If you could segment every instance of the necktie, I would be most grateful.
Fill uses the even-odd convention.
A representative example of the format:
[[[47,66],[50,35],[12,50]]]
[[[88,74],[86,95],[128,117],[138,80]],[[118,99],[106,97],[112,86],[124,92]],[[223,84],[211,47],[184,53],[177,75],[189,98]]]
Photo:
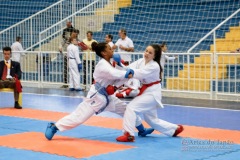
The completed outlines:
[[[4,65],[3,73],[1,78],[2,80],[6,80],[7,74],[7,67],[8,66]]]

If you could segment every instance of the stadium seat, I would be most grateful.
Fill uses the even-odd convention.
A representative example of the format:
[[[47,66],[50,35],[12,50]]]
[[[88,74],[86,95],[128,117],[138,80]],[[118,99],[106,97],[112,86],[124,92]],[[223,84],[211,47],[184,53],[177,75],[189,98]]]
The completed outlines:
[[[10,1],[0,1],[0,9],[1,19],[3,23],[0,26],[0,30],[2,30],[21,21],[22,20],[45,8],[58,1],[59,0],[43,0],[39,1],[33,0],[25,0],[21,1],[17,0],[12,0]],[[6,7],[8,11],[6,13]]]
[[[129,37],[133,40],[135,47],[135,51],[143,51],[144,49],[143,44],[147,44],[146,40],[146,36],[148,43],[160,43],[164,41],[168,43],[169,52],[185,52],[201,38],[209,32],[220,23],[228,16],[238,9],[237,2],[228,0],[218,1],[214,0],[208,1],[195,2],[190,4],[186,1],[172,0],[167,3],[164,3],[160,0],[143,1],[131,0],[131,6],[120,8],[120,14],[114,15],[114,22],[103,24],[103,29],[99,32],[95,32],[94,36],[97,41],[101,41],[106,34],[112,34],[114,38],[113,41],[116,42],[118,38],[118,30],[121,28],[125,28]],[[240,20],[239,17],[230,20],[220,28],[222,29],[216,31],[217,38],[221,38],[225,36],[225,32],[229,31],[230,24],[238,24]],[[201,50],[210,50],[210,44],[213,44],[211,35],[209,36],[206,41],[195,48],[194,52],[198,52]],[[178,5],[177,4],[185,3],[185,5]],[[204,10],[203,12],[199,12],[199,10]],[[132,25],[128,25],[130,21]],[[175,3],[176,5],[171,5]]]

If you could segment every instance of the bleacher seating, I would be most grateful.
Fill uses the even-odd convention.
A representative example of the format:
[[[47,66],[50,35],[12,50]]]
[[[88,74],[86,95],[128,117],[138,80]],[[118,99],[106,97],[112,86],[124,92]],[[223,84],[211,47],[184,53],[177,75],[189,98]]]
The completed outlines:
[[[116,42],[118,38],[118,30],[121,28],[125,28],[129,37],[133,40],[136,51],[143,51],[148,44],[153,43],[161,43],[164,41],[168,43],[169,52],[185,52],[200,39],[240,7],[237,1],[224,0],[222,1],[213,0],[209,1],[194,1],[185,0],[180,1],[174,0],[166,2],[162,0],[152,0],[144,1],[132,0],[132,4],[131,6],[120,9],[120,14],[116,15],[114,23],[107,23],[103,25],[102,31],[94,33],[94,38],[99,41],[103,41],[106,34],[112,34],[114,38],[114,42]],[[221,29],[216,32],[217,37],[219,38],[223,37],[225,32],[229,30],[230,25],[238,24],[240,20],[240,16],[232,19],[222,26]],[[210,37],[197,47],[196,47],[194,51],[209,50],[210,44],[212,44],[212,37]]]
[[[212,79],[213,84],[212,86],[212,90],[215,91],[215,87],[216,83],[215,79],[217,78],[218,80],[218,91],[232,92],[239,91],[240,91],[240,85],[239,87],[240,77],[240,56],[233,56],[219,55],[218,60],[218,69],[216,65],[213,65],[212,70],[211,69],[211,57],[206,55],[202,55],[199,57],[195,57],[194,59],[194,63],[190,64],[191,65],[185,64],[183,65],[182,69],[176,70],[174,71],[179,73],[173,73],[177,76],[169,76],[165,78],[167,78],[165,86],[168,89],[188,90],[201,91],[210,91],[211,87],[210,85],[211,83],[211,77]],[[187,68],[190,67],[190,69]]]
[[[227,75],[225,79],[222,79],[218,80],[218,84],[217,88],[218,92],[227,92],[240,93],[240,65],[227,65],[226,69],[227,71]],[[212,89],[214,91],[216,91],[216,82],[214,79]]]
[[[25,0],[21,1],[17,0],[9,0],[5,1],[0,1],[0,8],[1,20],[0,31],[13,25],[30,16],[47,7],[58,1],[59,0],[43,0],[39,1],[33,0]]]

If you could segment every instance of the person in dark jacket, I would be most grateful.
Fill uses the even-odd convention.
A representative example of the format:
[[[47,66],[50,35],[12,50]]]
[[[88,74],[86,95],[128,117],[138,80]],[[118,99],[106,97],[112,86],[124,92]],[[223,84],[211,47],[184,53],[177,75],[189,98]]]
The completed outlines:
[[[10,47],[5,47],[4,46],[3,51],[4,60],[0,61],[0,89],[3,88],[10,88],[14,89],[14,97],[15,103],[14,108],[18,109],[22,109],[22,106],[20,106],[18,101],[19,97],[19,93],[22,92],[22,87],[20,82],[21,76],[22,71],[21,70],[20,63],[18,62],[13,61],[10,59],[11,57],[12,52]]]

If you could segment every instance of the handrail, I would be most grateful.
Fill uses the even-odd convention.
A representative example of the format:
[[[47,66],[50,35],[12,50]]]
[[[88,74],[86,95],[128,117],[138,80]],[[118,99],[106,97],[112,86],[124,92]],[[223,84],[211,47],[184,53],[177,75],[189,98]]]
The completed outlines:
[[[234,16],[239,12],[240,12],[240,8],[231,15],[223,21],[208,33],[196,43],[187,51],[187,53],[191,52],[194,48],[204,40],[210,35],[214,32],[220,27],[224,24],[230,19]]]
[[[40,45],[40,52],[41,50],[41,46],[42,42],[48,39],[48,38],[53,36],[59,33],[59,31],[63,30],[62,29],[54,32],[54,33],[50,35],[52,36],[49,36],[43,39],[41,39],[41,35],[51,29],[55,27],[56,26],[60,25],[61,24],[67,20],[71,18],[77,14],[82,12],[82,11],[95,4],[99,2],[101,0],[97,0],[95,1],[79,10],[67,17],[63,19],[57,23],[53,25],[52,26],[47,28],[39,33],[39,39],[38,43],[37,43],[32,46]],[[33,46],[28,47],[30,48]]]
[[[57,33],[62,32],[62,30],[58,30],[60,31],[54,32],[55,33],[51,35],[42,40],[43,41],[47,40],[49,38],[54,35],[59,34]],[[27,51],[34,47],[35,47],[40,44],[40,41],[31,46],[24,50],[26,50]]]
[[[5,29],[1,31],[0,30],[0,34],[11,29],[12,28],[28,20],[29,20],[34,17],[51,8],[59,4],[60,3],[61,3],[65,0],[61,0],[57,2],[42,10],[38,12],[23,20]]]
[[[100,1],[101,0],[97,0],[95,1],[90,4],[86,6],[74,13],[67,17],[63,19],[57,23],[56,23],[53,25],[47,28],[39,33],[40,35],[48,30],[49,30],[54,27],[62,23],[63,22],[64,22],[70,18],[71,18],[77,14],[84,10],[90,6],[91,6]]]

